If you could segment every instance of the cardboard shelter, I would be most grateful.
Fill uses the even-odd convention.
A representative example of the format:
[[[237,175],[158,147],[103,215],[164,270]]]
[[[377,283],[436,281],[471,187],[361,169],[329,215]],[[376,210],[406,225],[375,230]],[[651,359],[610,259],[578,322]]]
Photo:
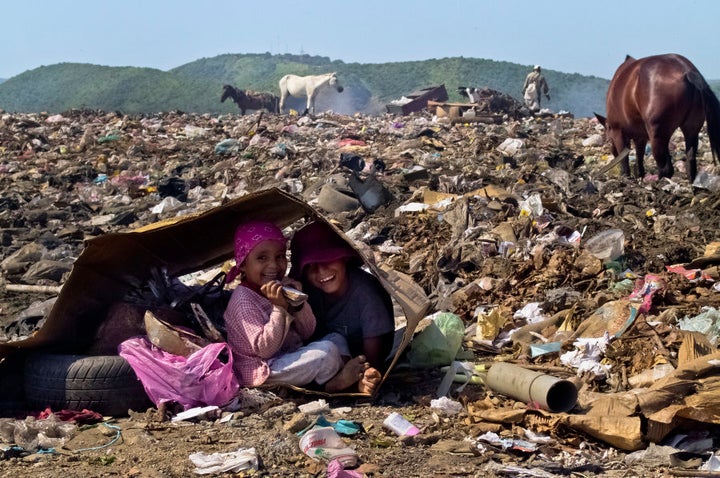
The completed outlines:
[[[0,344],[0,364],[14,352],[21,350],[40,349],[57,353],[83,353],[91,343],[111,304],[121,301],[133,284],[144,282],[149,278],[153,267],[165,267],[170,276],[179,276],[218,265],[234,256],[234,232],[240,222],[256,219],[269,220],[284,228],[303,218],[326,221],[345,241],[352,245],[352,241],[308,204],[276,187],[252,193],[206,211],[159,222],[125,233],[112,233],[89,240],[73,266],[72,270],[44,324],[35,334],[24,340]],[[374,264],[363,251],[356,248],[364,259],[366,264],[405,313],[407,324],[401,343],[385,375],[385,379],[412,338],[413,331],[429,309],[429,302],[423,290],[406,275]]]

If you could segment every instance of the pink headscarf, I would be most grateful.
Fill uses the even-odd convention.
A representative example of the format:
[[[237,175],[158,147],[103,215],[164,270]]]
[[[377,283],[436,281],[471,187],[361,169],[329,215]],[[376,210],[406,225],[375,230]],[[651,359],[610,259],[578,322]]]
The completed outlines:
[[[314,221],[304,226],[295,233],[291,241],[291,268],[288,276],[295,279],[300,279],[306,266],[313,263],[324,263],[342,259],[360,259],[359,254],[327,224],[319,221]]]
[[[279,227],[271,222],[265,221],[252,221],[242,224],[236,229],[234,241],[235,266],[228,272],[226,282],[230,283],[241,273],[239,268],[253,248],[263,241],[270,240],[280,243],[284,246],[287,246],[287,241]]]

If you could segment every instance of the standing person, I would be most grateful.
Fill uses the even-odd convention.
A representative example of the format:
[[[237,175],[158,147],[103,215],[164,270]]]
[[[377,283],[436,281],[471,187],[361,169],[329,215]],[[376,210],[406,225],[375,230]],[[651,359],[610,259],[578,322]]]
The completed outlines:
[[[533,112],[538,112],[541,108],[541,95],[544,94],[549,102],[550,98],[548,84],[541,72],[541,68],[539,65],[535,65],[533,69],[526,77],[523,88],[523,95],[526,106]]]
[[[394,340],[394,315],[391,297],[375,276],[361,269],[362,260],[359,254],[328,225],[318,220],[308,224],[296,232],[291,241],[291,268],[289,276],[302,281],[309,296],[309,302],[318,320],[318,327],[315,337],[334,332],[341,334],[347,341],[350,355],[355,356],[360,354],[366,357],[371,368],[379,375],[386,370]]]
[[[363,380],[367,365],[364,357],[349,358],[342,353],[347,347],[340,336],[331,336],[303,345],[315,331],[316,319],[309,305],[304,303],[296,307],[290,306],[282,291],[283,285],[290,285],[298,289],[302,287],[301,283],[286,279],[287,262],[286,251],[287,241],[278,227],[269,222],[253,221],[239,225],[234,238],[235,265],[228,274],[228,284],[240,275],[241,283],[233,292],[224,315],[228,343],[234,359],[234,369],[241,386],[257,386],[263,384],[287,384],[301,386],[316,383],[329,392],[337,392],[358,384],[358,391],[371,394],[374,390],[373,383]]]

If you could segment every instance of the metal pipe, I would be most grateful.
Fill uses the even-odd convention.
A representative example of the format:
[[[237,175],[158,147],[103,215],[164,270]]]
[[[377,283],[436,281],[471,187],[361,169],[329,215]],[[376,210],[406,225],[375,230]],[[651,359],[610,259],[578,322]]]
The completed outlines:
[[[572,382],[539,372],[529,370],[513,364],[499,362],[491,366],[486,377],[486,386],[496,392],[555,413],[566,412],[570,411],[577,403],[578,392],[576,387]]]

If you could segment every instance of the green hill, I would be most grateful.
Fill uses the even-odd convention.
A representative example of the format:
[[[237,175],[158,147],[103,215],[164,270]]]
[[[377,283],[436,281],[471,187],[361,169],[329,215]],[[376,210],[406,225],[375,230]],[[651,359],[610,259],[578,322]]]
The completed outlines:
[[[382,113],[384,104],[420,88],[444,83],[452,101],[467,101],[457,93],[457,86],[489,87],[521,100],[521,86],[530,66],[490,60],[458,57],[419,61],[371,64],[349,63],[318,56],[300,55],[273,55],[268,54],[225,54],[210,58],[203,58],[167,71],[132,67],[112,67],[72,63],[62,63],[29,70],[0,84],[0,109],[11,112],[60,112],[76,108],[84,108],[131,113],[151,113],[175,110],[202,113],[235,113],[239,110],[233,103],[219,103],[223,83],[230,83],[240,88],[278,93],[278,80],[287,73],[303,75],[337,71],[346,92],[318,99],[318,110],[330,108],[339,113]],[[544,70],[551,92],[552,101],[543,104],[555,111],[568,111],[579,117],[590,116],[595,112],[604,113],[604,100],[608,79]],[[288,104],[295,109],[303,109],[301,100]]]
[[[174,110],[192,111],[235,112],[234,105],[221,105],[219,101],[222,85],[220,81],[209,79],[197,80],[154,69],[129,67],[110,67],[84,64],[62,63],[27,71],[0,84],[0,108],[13,112],[31,112],[44,111],[52,113],[77,108],[84,108],[131,113],[149,113]]]

